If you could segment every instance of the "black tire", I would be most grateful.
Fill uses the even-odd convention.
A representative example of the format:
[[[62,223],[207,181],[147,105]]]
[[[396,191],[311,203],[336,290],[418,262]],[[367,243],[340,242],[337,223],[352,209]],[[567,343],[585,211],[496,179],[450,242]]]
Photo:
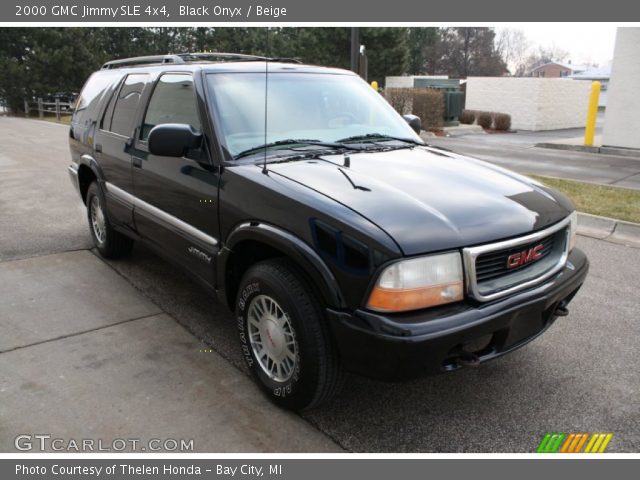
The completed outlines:
[[[283,408],[299,411],[313,408],[332,398],[338,391],[341,385],[342,373],[337,352],[330,338],[322,307],[312,290],[294,265],[286,259],[273,259],[256,264],[249,269],[241,280],[236,302],[236,316],[243,355],[248,366],[261,388],[272,401]],[[274,300],[281,309],[283,322],[291,327],[282,329],[288,337],[280,336],[280,329],[274,333],[275,340],[292,338],[295,345],[295,362],[290,378],[274,379],[263,365],[270,361],[266,353],[259,361],[255,351],[262,343],[262,336],[256,333],[256,309],[266,298]],[[267,327],[264,340],[273,349],[276,345]],[[252,321],[252,331],[249,325],[251,315]]]
[[[105,198],[103,193],[98,184],[94,181],[88,188],[86,200],[87,211],[90,233],[96,247],[101,255],[106,258],[115,259],[125,256],[130,252],[133,246],[133,241],[132,239],[113,229],[108,219],[105,207]],[[94,225],[94,212],[103,220],[102,223],[98,222],[100,226]]]

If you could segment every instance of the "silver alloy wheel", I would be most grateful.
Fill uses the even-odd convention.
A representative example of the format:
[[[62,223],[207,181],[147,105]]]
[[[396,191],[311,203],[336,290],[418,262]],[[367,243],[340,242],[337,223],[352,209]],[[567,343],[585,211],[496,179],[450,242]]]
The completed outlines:
[[[247,318],[249,341],[254,355],[263,371],[274,381],[284,383],[292,377],[296,369],[298,361],[297,343],[289,317],[274,299],[266,295],[261,294],[252,299],[248,309]]]
[[[92,225],[93,232],[97,240],[101,244],[105,243],[106,238],[106,224],[104,212],[103,212],[100,201],[97,195],[94,195],[91,200],[90,207],[91,227]]]

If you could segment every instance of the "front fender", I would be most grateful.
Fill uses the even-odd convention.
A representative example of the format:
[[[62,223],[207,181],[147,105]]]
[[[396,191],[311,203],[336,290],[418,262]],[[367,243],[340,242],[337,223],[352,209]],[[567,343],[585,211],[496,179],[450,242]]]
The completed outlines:
[[[217,285],[223,288],[218,290],[224,290],[227,262],[235,246],[245,240],[257,241],[265,244],[282,252],[293,261],[306,273],[327,305],[337,308],[345,308],[346,304],[337,282],[332,272],[321,258],[306,242],[289,232],[269,224],[258,222],[247,222],[239,225],[229,234],[224,246],[219,253],[217,273]]]

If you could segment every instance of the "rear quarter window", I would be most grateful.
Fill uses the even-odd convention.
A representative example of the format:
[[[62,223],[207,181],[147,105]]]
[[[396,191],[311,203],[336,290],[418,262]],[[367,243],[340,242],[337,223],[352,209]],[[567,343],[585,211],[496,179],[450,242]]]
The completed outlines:
[[[122,73],[106,71],[104,72],[96,72],[91,75],[83,87],[80,95],[76,103],[76,107],[72,119],[72,123],[89,123],[95,120],[99,113],[99,107],[102,99],[111,86],[122,78]]]

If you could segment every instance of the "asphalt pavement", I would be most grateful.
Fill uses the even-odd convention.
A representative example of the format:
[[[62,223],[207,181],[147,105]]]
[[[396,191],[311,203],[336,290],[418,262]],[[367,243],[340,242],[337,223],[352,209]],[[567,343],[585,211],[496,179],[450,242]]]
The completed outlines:
[[[640,250],[581,236],[578,243],[592,261],[591,275],[570,306],[570,316],[559,319],[549,331],[522,349],[480,367],[404,383],[383,383],[349,375],[344,391],[332,402],[301,416],[281,412],[266,402],[251,384],[239,350],[232,315],[189,278],[138,244],[127,260],[103,262],[90,248],[88,229],[80,203],[66,176],[66,128],[32,120],[0,118],[0,323],[0,419],[0,451],[11,451],[11,436],[44,428],[67,435],[115,435],[197,436],[204,451],[300,451],[411,452],[533,452],[545,432],[613,432],[609,452],[638,452],[640,448],[640,355],[640,297],[637,292]],[[484,145],[479,151],[503,158]],[[518,162],[526,166],[524,151]]]
[[[185,444],[188,452],[342,452],[341,446],[297,415],[276,408],[260,392],[253,381],[191,333],[93,253],[83,206],[68,179],[69,152],[66,142],[68,127],[36,121],[0,117],[0,452],[16,452],[16,437],[27,434],[36,445],[33,435],[49,435],[64,442],[47,443],[45,450],[65,449],[86,438],[101,443],[101,448],[123,448],[127,451],[149,452],[152,447],[173,451],[173,441]]]
[[[471,156],[526,174],[535,174],[634,189],[640,189],[640,159],[632,157],[534,147],[536,143],[554,138],[563,138],[563,134],[527,132],[492,134],[475,134],[456,137],[443,137],[427,138],[427,142],[432,145],[449,149],[457,153]]]
[[[66,166],[69,162],[69,150],[67,142],[68,127],[43,121],[0,117],[0,260],[23,258],[50,253],[90,248],[92,244],[86,230],[79,227],[85,216],[85,211],[74,190],[70,189]]]

